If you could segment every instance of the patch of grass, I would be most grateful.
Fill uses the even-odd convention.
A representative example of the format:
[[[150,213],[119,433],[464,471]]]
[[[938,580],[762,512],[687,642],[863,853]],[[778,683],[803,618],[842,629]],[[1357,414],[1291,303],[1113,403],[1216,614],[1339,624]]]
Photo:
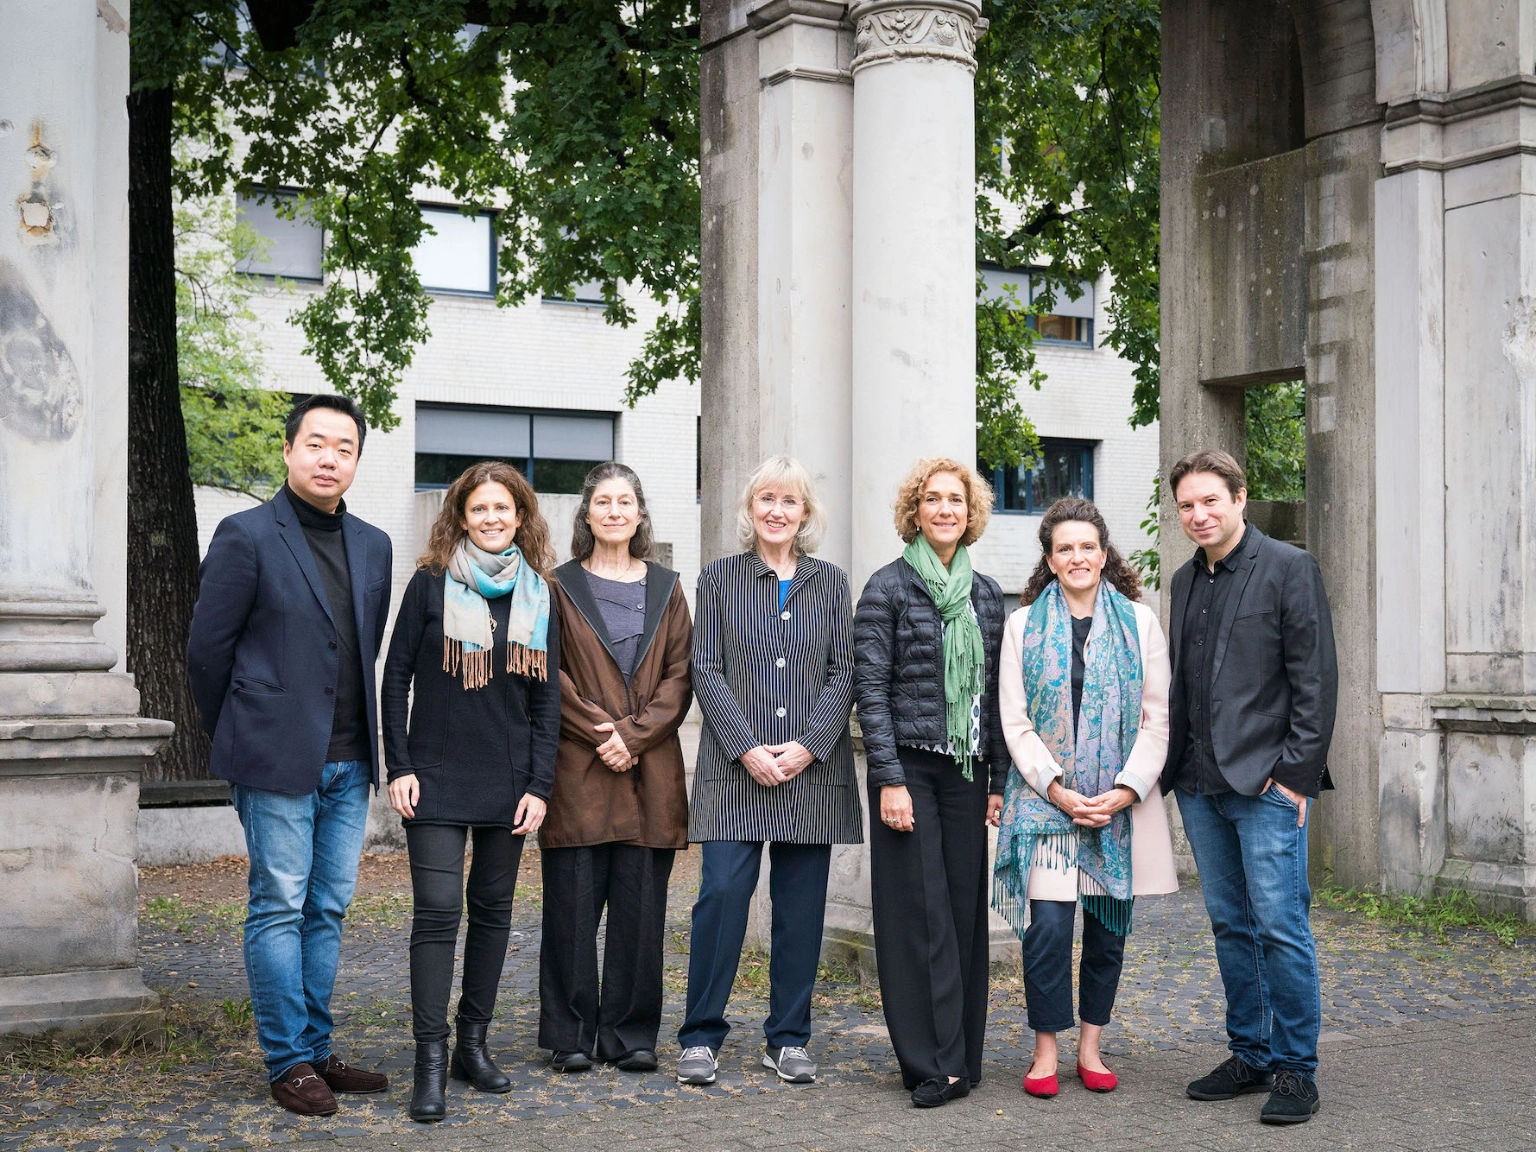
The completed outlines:
[[[413,903],[411,896],[403,893],[376,893],[355,898],[348,909],[347,918],[349,922],[382,926],[397,929],[408,923],[412,915]]]
[[[197,912],[188,904],[183,902],[179,896],[157,896],[145,900],[141,906],[139,915],[142,923],[158,928],[171,930],[179,934],[190,932],[197,919]]]
[[[1386,925],[1407,928],[1445,941],[1451,928],[1486,932],[1508,948],[1521,938],[1536,935],[1536,925],[1527,923],[1514,914],[1489,912],[1480,907],[1470,894],[1460,891],[1426,897],[1386,894],[1367,888],[1345,889],[1330,885],[1319,889],[1313,894],[1317,907],[1352,913]]]
[[[164,1031],[139,1028],[70,1035],[55,1033],[6,1037],[0,1045],[0,1079],[35,1074],[105,1077],[168,1073],[182,1067],[240,1055],[256,1059],[250,1001],[214,1003],[194,1000],[177,1001],[163,995]]]

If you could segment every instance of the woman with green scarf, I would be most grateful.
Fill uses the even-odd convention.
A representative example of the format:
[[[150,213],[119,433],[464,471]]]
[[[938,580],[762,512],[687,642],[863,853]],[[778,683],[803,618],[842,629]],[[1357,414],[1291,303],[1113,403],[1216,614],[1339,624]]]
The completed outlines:
[[[997,819],[1008,762],[997,706],[998,660],[1004,621],[1003,597],[997,582],[972,570],[968,548],[985,530],[993,500],[991,488],[967,466],[950,458],[920,460],[902,485],[896,503],[896,529],[907,546],[901,557],[869,577],[854,617],[855,682],[859,721],[867,756],[871,819],[872,903],[877,964],[887,1024],[906,1087],[918,1107],[935,1107],[966,1094],[979,1083],[988,994],[987,825]]]
[[[1100,1057],[1099,1039],[1113,1009],[1135,897],[1177,890],[1169,830],[1158,784],[1169,740],[1170,657],[1154,612],[1140,601],[1139,579],[1111,543],[1103,516],[1089,500],[1065,497],[1051,506],[1038,529],[1042,556],[1005,631],[999,691],[1003,728],[1015,770],[1008,773],[994,872],[994,905],[1022,937],[1027,1016],[1036,1036],[1034,1059],[1022,1087],[1033,1097],[1057,1095],[1057,1034],[1072,1027],[1072,938],[1077,905],[1084,909],[1076,1070],[1083,1087],[1103,1093],[1119,1083]]]
[[[472,465],[450,486],[396,620],[383,678],[382,710],[390,802],[404,820],[415,901],[410,946],[411,999],[416,1056],[409,1116],[424,1123],[445,1118],[445,1082],[450,1074],[485,1092],[507,1092],[512,1082],[492,1061],[486,1042],[508,943],[511,911],[524,839],[540,827],[553,789],[561,710],[557,617],[550,612],[549,572],[554,558],[534,490],[511,465],[493,461]],[[472,838],[473,858],[467,882],[468,929],[462,949],[463,975],[451,1057],[448,1016],[458,932],[466,898],[465,847]]]

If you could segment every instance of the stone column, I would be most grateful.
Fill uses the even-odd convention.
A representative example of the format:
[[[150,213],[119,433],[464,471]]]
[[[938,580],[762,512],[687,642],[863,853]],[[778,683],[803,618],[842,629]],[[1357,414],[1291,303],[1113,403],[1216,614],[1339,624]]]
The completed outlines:
[[[125,453],[127,238],[122,209],[126,199],[128,38],[125,19],[108,0],[63,0],[29,9],[0,40],[0,204],[7,215],[0,237],[0,832],[0,1032],[154,1024],[159,1005],[137,968],[136,822],[139,779],[145,760],[172,729],[167,722],[140,719],[132,678],[111,671],[118,657],[94,632],[103,612],[93,576],[95,555],[120,556],[127,523],[122,470]],[[106,600],[122,605],[120,566]],[[121,635],[121,620],[104,625]]]
[[[943,454],[971,464],[975,458],[975,276],[974,42],[985,26],[976,0],[956,0],[910,5],[893,0],[861,0],[849,10],[855,28],[852,335],[853,349],[853,421],[852,578],[855,589],[901,550],[891,521],[891,506],[901,480],[916,458]]]

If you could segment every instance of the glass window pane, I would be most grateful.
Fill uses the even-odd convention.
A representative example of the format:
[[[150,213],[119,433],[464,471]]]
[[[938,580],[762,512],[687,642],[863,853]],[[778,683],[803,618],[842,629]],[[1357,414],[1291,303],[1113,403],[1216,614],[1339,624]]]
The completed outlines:
[[[251,226],[264,240],[258,254],[240,263],[236,270],[248,274],[281,277],[294,280],[319,281],[322,277],[323,231],[303,216],[290,220],[278,214],[278,200],[290,205],[296,199],[292,195],[269,197],[264,201],[242,195],[237,202],[237,214],[240,221]]]
[[[492,217],[486,213],[468,217],[454,209],[422,208],[424,221],[435,233],[424,235],[412,252],[412,259],[424,287],[431,289],[491,294],[495,287],[492,271],[493,239]]]
[[[1092,319],[1094,315],[1095,294],[1092,281],[1082,281],[1077,285],[1081,293],[1076,300],[1071,299],[1066,287],[1058,286],[1054,289],[1052,308],[1054,315]],[[1036,295],[1043,294],[1037,290]]]
[[[1038,333],[1042,339],[1079,343],[1087,342],[1087,320],[1065,315],[1052,313],[1037,317],[1036,324]]]
[[[1010,304],[1016,301],[1021,308],[1030,301],[1030,284],[1028,271],[1024,269],[1004,269],[983,264],[978,270],[984,282],[983,297],[988,300],[1008,300]],[[1009,287],[1013,291],[1010,298]]]
[[[485,458],[526,457],[530,454],[530,418],[528,414],[506,409],[442,406],[417,404],[416,451],[420,453],[444,453],[458,455],[480,455]]]
[[[528,472],[528,462],[526,458],[418,452],[415,457],[415,487],[419,490],[447,487],[471,466],[489,459],[500,460],[511,465],[526,476]]]
[[[613,418],[607,414],[593,415],[549,415],[539,414],[534,416],[534,453],[541,459],[586,461],[590,460],[599,462],[612,459],[613,443]]]
[[[595,467],[609,458],[586,460],[548,459],[541,456],[533,461],[533,485],[536,492],[547,494],[577,494],[581,492],[586,475]]]

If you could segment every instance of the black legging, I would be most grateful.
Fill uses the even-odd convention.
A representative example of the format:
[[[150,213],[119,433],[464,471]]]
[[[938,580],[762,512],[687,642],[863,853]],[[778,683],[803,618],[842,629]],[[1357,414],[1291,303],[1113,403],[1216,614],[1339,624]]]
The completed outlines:
[[[467,889],[468,928],[464,951],[463,986],[457,1014],[472,1023],[490,1023],[508,944],[511,911],[524,838],[503,827],[467,827],[460,825],[408,824],[406,830],[415,906],[409,947],[414,1040],[421,1042],[448,1040],[450,1034],[447,1016],[459,923],[466,894],[463,875],[467,833],[473,832],[473,855]]]

